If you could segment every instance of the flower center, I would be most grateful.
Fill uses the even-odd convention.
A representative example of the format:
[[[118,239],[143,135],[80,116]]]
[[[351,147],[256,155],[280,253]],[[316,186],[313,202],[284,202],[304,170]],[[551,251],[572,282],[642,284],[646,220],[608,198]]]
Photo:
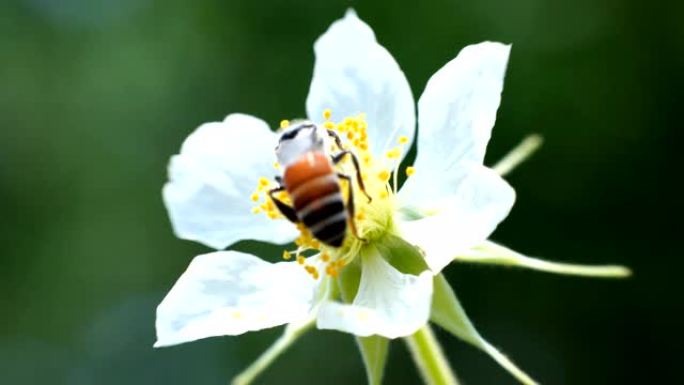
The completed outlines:
[[[322,273],[336,278],[342,268],[353,261],[363,247],[382,238],[386,233],[395,231],[393,213],[395,212],[399,165],[409,139],[403,136],[399,138],[396,146],[387,151],[381,159],[373,156],[364,114],[344,118],[336,122],[331,120],[332,112],[326,109],[323,114],[324,120],[322,127],[336,134],[341,140],[342,148],[338,147],[332,137],[326,146],[326,151],[333,155],[349,149],[359,160],[359,172],[365,188],[365,193],[356,179],[356,168],[351,156],[345,156],[335,167],[336,171],[350,176],[351,184],[345,179],[339,178],[344,201],[347,208],[353,195],[355,210],[354,216],[349,218],[350,224],[349,231],[342,246],[337,248],[328,246],[315,239],[309,230],[301,223],[296,224],[301,235],[295,240],[296,249],[292,251],[287,250],[283,251],[283,259],[288,260],[294,257],[314,279],[318,279]],[[263,213],[272,220],[281,220],[285,219],[269,196],[269,191],[278,185],[273,181],[261,176],[255,191],[249,198],[258,205],[251,210],[255,214]],[[279,191],[274,194],[275,198],[288,205],[292,203],[287,191]],[[415,171],[413,167],[406,167],[406,176],[412,175]],[[289,127],[289,121],[283,120],[280,125],[281,129]],[[273,165],[278,171],[282,167],[277,163]],[[372,199],[370,202],[366,195]]]

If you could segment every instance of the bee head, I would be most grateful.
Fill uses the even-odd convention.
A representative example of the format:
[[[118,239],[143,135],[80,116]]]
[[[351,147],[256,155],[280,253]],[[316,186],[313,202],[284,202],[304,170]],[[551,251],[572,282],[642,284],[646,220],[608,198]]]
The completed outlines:
[[[324,147],[324,137],[320,134],[320,130],[316,125],[309,121],[300,121],[292,124],[282,133],[276,148],[276,155],[280,164],[286,166],[296,160],[303,154],[310,151],[323,151]]]

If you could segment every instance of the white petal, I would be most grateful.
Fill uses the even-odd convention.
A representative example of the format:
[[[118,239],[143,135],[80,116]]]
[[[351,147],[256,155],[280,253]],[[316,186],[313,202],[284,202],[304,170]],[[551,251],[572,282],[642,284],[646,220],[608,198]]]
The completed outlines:
[[[222,122],[204,123],[184,141],[180,154],[171,159],[169,167],[169,182],[164,186],[163,196],[175,232],[180,238],[198,241],[217,249],[222,249],[240,240],[249,239],[283,243],[291,241],[296,235],[296,228],[284,220],[270,220],[264,215],[253,215],[250,209],[257,204],[249,199],[257,185],[260,176],[271,178],[277,173],[273,165],[275,161],[274,151],[277,141],[277,135],[271,131],[265,122],[249,115],[231,114]]]
[[[426,323],[429,317],[432,292],[432,275],[428,270],[417,276],[401,273],[389,264],[377,254],[363,256],[363,266],[359,290],[352,304],[345,304],[334,302],[324,302],[319,309],[317,323],[318,329],[334,329],[365,337],[375,334],[389,338],[396,338],[412,334]]]
[[[295,262],[268,263],[252,255],[234,251],[221,251],[197,256],[158,307],[156,323],[157,333],[156,347],[173,345],[214,336],[235,335],[294,322],[298,322],[306,319],[312,307],[316,282]]]
[[[483,166],[479,166],[468,172],[466,178],[459,184],[458,191],[451,198],[440,202],[445,206],[438,214],[413,221],[401,221],[400,226],[401,232],[404,239],[422,249],[425,254],[427,264],[434,273],[438,273],[460,253],[482,243],[487,239],[497,226],[509,213],[515,200],[515,192],[510,185],[492,170]]]
[[[385,48],[378,44],[371,28],[357,17],[353,10],[349,10],[343,19],[337,21],[315,42],[314,49],[316,57],[312,81],[306,103],[307,113],[312,121],[321,121],[323,110],[330,108],[333,113],[333,120],[340,120],[345,117],[365,113],[368,125],[368,136],[374,155],[381,156],[388,149],[397,145],[398,138],[403,135],[412,140],[415,128],[415,110],[413,97],[405,76],[392,56]]]
[[[399,195],[405,204],[413,204],[416,199],[437,199],[451,194],[463,175],[466,166],[481,165],[496,117],[496,113],[500,102],[505,72],[511,46],[498,43],[486,42],[464,48],[457,57],[448,63],[431,77],[418,103],[419,127],[417,155],[415,163],[416,174],[407,180]]]

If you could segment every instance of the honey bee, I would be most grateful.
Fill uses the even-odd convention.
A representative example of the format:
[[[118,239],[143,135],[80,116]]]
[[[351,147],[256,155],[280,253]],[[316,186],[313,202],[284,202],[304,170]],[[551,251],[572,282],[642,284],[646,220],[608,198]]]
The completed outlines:
[[[344,149],[341,140],[334,131],[321,128],[309,121],[300,121],[288,127],[282,134],[275,150],[277,158],[284,171],[282,177],[276,176],[278,187],[271,189],[268,194],[277,208],[287,219],[294,223],[303,223],[316,239],[329,246],[340,247],[345,239],[348,221],[354,235],[359,238],[354,221],[354,201],[352,181],[351,177],[336,170],[334,166],[343,160],[347,155],[351,157],[356,171],[356,181],[370,203],[371,198],[366,191],[361,176],[358,160],[353,152]],[[326,136],[334,140],[340,152],[331,156],[326,150]],[[340,179],[347,180],[349,188],[349,196],[346,205],[341,192]],[[293,206],[290,206],[277,198],[274,193],[287,190]]]

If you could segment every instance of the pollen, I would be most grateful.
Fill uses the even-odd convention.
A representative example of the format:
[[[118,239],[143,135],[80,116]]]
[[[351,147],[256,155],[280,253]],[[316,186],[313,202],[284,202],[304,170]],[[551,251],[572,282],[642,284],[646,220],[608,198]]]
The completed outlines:
[[[281,129],[285,129],[285,128],[289,127],[290,123],[290,121],[285,119],[283,120],[281,120],[279,125]]]
[[[323,116],[325,120],[330,120],[332,113],[331,109],[325,109],[323,112]]]
[[[395,148],[392,149],[387,151],[386,154],[387,158],[391,159],[395,159],[399,158],[401,154],[401,150],[400,149],[395,147]]]
[[[327,275],[333,277],[333,278],[338,276],[339,275],[339,271],[335,265],[333,264],[335,263],[330,263],[332,264],[327,265],[325,271]]]
[[[411,166],[408,166],[406,169],[406,175],[410,177],[410,176],[414,175],[416,171],[415,167]]]
[[[292,256],[291,253],[286,250],[284,250],[282,256],[282,257],[284,260],[288,260],[291,259]]]
[[[335,128],[335,124],[334,123],[330,121],[327,121],[323,123],[323,127],[327,129],[333,129]]]
[[[259,194],[255,192],[256,193],[251,194],[250,198],[253,202],[257,202],[259,199]]]
[[[270,184],[270,180],[264,177],[260,177],[259,179],[259,183],[260,187],[264,188]]]
[[[297,263],[301,265],[304,265],[305,261],[306,260],[304,256],[298,255],[297,258]]]
[[[277,161],[273,163],[273,167],[277,170],[281,169],[280,168],[280,165]]]
[[[398,138],[398,143],[402,145],[408,144],[409,140],[409,138],[407,136],[403,135]]]
[[[388,170],[384,169],[378,173],[378,177],[381,181],[386,182],[388,181],[390,177],[390,173]]]

